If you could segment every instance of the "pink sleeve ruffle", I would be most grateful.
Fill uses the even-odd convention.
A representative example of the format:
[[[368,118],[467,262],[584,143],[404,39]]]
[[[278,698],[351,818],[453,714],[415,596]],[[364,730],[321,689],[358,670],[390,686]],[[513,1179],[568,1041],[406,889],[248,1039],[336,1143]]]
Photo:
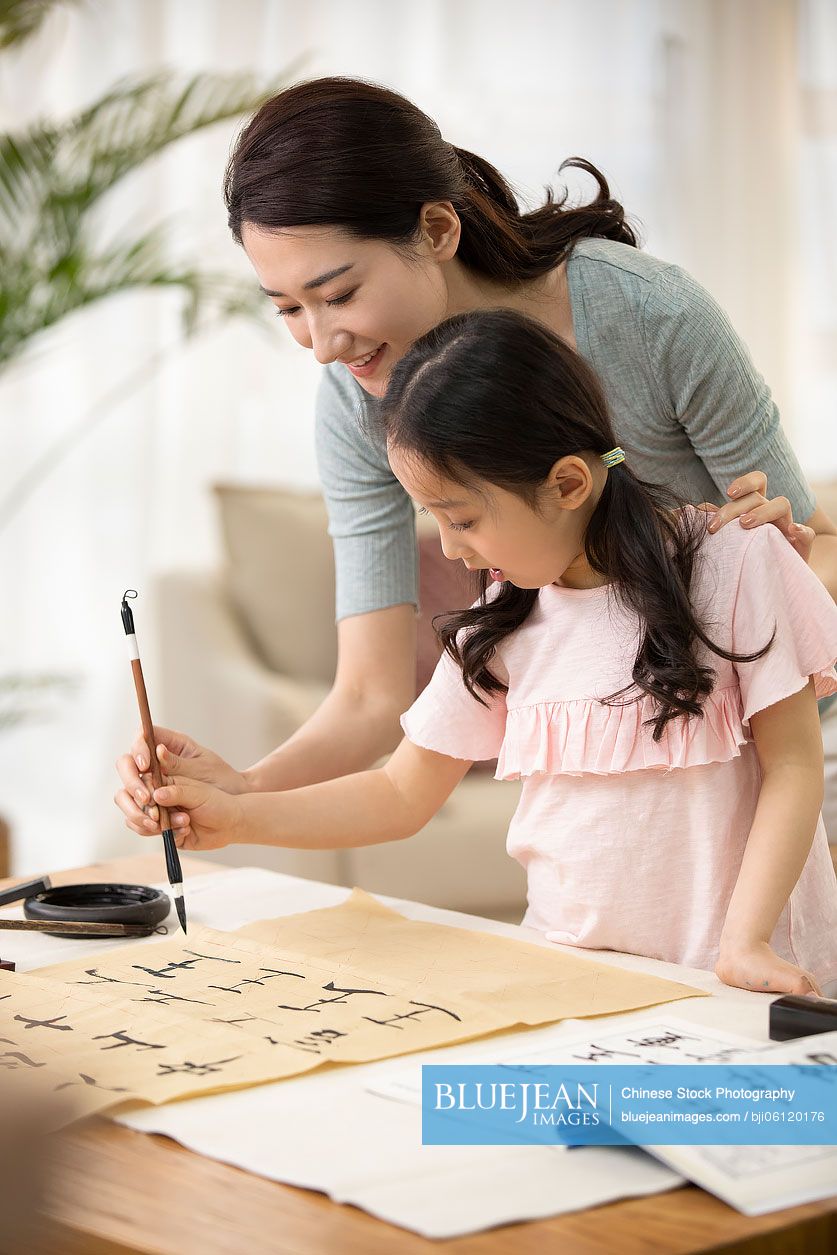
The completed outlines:
[[[732,616],[732,653],[752,653],[764,646],[776,629],[773,643],[763,657],[753,662],[735,664],[742,695],[742,720],[747,723],[752,715],[802,690],[813,676],[817,698],[837,693],[837,674],[833,668],[837,653],[837,607],[820,580],[775,526],[765,525],[754,530],[743,556]]]
[[[452,757],[471,761],[492,760],[496,758],[502,742],[506,723],[505,694],[480,694],[489,705],[483,706],[469,694],[464,685],[460,668],[447,654],[443,654],[427,686],[406,713],[401,716],[401,726],[407,738],[420,747]]]

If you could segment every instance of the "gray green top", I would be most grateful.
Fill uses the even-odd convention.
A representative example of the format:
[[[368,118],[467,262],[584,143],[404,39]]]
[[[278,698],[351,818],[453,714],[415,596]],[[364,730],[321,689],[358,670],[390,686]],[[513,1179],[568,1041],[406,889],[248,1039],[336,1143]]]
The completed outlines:
[[[640,478],[668,485],[691,503],[726,501],[726,488],[737,475],[756,469],[766,472],[770,493],[788,497],[797,521],[806,521],[817,506],[783,430],[771,394],[725,314],[707,292],[683,270],[629,246],[593,238],[576,244],[568,262],[567,275],[577,349],[596,371],[605,388],[618,441],[625,450],[629,466]],[[337,619],[417,600],[417,567],[414,516],[411,502],[390,469],[383,440],[375,422],[377,405],[342,365],[326,367],[317,400],[316,427],[317,456],[335,549]]]

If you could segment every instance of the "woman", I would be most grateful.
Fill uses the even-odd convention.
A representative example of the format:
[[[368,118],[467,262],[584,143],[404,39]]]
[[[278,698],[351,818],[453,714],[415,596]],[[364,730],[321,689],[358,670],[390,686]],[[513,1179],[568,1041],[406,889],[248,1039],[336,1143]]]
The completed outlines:
[[[834,596],[837,585],[837,529],[817,506],[784,435],[770,393],[722,311],[685,272],[638,251],[636,236],[600,174],[584,160],[571,161],[597,179],[600,192],[591,204],[574,209],[552,201],[522,215],[510,186],[486,160],[446,143],[432,119],[395,92],[354,80],[330,78],[295,85],[264,104],[238,138],[227,172],[225,192],[231,231],[246,251],[262,287],[298,343],[312,350],[325,367],[315,421],[318,456],[337,568],[338,665],[334,688],[318,710],[288,741],[243,773],[183,734],[159,728],[163,771],[200,779],[234,793],[291,788],[364,769],[397,744],[400,715],[414,698],[416,563],[412,504],[389,468],[382,439],[371,420],[393,365],[419,336],[455,313],[505,306],[537,319],[586,357],[603,382],[618,438],[639,478],[668,483],[693,503],[730,501],[717,510],[713,530],[738,517],[746,527],[774,523],[807,559]],[[115,799],[134,832],[156,829],[147,783],[140,778],[154,749],[140,739],[116,764],[123,784]],[[188,835],[188,815],[174,814],[175,830]]]

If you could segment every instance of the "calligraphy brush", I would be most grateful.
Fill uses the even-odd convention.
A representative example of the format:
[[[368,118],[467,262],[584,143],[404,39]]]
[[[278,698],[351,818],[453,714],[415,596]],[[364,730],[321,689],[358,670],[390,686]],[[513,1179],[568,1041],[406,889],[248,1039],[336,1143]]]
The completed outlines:
[[[150,765],[153,787],[157,789],[163,786],[162,774],[156,751],[156,742],[139,655],[132,612],[126,599],[137,597],[137,591],[130,589],[123,594],[121,609],[122,623],[128,640],[132,670],[144,736],[149,749]],[[184,935],[187,931],[181,867],[167,808],[157,804],[162,832],[168,878],[174,898],[178,918]]]

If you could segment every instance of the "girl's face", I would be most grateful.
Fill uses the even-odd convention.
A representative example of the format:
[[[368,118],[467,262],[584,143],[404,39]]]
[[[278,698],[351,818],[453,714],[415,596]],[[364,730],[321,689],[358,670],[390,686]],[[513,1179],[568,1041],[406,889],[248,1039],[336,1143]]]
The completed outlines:
[[[598,586],[606,581],[591,569],[584,554],[583,540],[587,525],[604,484],[606,469],[575,455],[557,461],[540,491],[537,511],[518,495],[484,480],[469,487],[447,479],[415,455],[391,446],[388,452],[391,468],[412,499],[425,511],[431,513],[438,523],[442,548],[446,558],[462,561],[469,570],[487,569],[495,580],[508,581],[521,588],[540,588],[552,583],[581,588]]]
[[[427,232],[409,253],[382,241],[358,239],[337,228],[314,226],[287,228],[268,233],[245,224],[242,233],[244,248],[265,291],[298,344],[313,351],[319,363],[341,362],[368,393],[378,398],[384,394],[390,370],[416,339],[446,318],[448,310],[448,288],[440,263],[454,255],[458,236],[458,219],[453,215],[456,224],[453,241],[443,232]]]

